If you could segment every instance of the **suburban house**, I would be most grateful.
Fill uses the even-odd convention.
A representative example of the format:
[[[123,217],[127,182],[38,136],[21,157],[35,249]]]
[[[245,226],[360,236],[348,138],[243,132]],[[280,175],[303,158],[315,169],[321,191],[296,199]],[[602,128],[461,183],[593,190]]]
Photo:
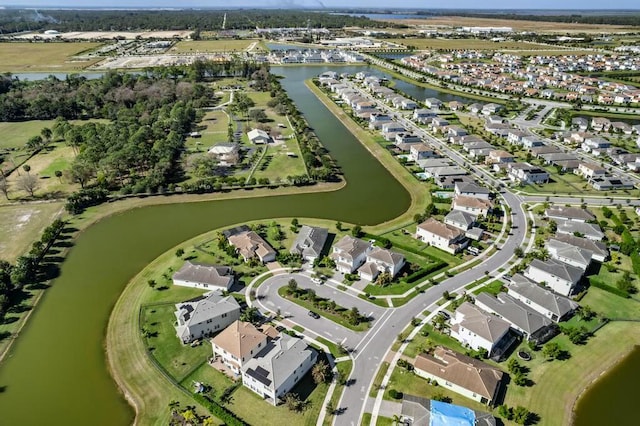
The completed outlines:
[[[240,317],[240,306],[233,296],[224,296],[218,292],[209,292],[204,295],[175,305],[176,309],[175,313],[177,325],[175,327],[177,335],[184,344],[190,343],[194,340],[207,337],[222,330]]]
[[[609,190],[622,189],[633,189],[635,186],[634,181],[625,177],[619,176],[606,176],[592,179],[590,182],[594,189],[601,191]]]
[[[364,279],[371,281],[374,281],[380,273],[388,273],[392,278],[395,277],[405,264],[405,259],[403,255],[389,250],[377,247],[375,247],[366,255],[366,261],[358,270],[359,275]]]
[[[172,277],[174,285],[212,290],[229,290],[233,284],[234,280],[233,272],[231,268],[226,266],[208,265],[186,261],[182,267]]]
[[[443,103],[439,99],[435,98],[427,98],[424,103],[428,108],[433,109],[439,109],[442,107]]]
[[[545,170],[531,165],[527,163],[509,163],[509,170],[508,174],[510,179],[515,182],[519,182],[524,184],[547,183],[550,177],[549,173]]]
[[[574,172],[574,173],[583,177],[588,180],[607,175],[606,174],[606,169],[596,164],[587,162],[580,162],[578,167]]]
[[[554,335],[550,328],[552,321],[524,303],[514,298],[506,293],[500,293],[495,297],[488,293],[483,292],[476,296],[476,306],[507,321],[511,327],[521,334],[524,338],[542,343]]]
[[[574,246],[588,250],[592,253],[592,260],[603,262],[609,257],[609,251],[607,248],[606,244],[599,241],[595,241],[585,238],[577,237],[573,235],[559,234],[554,237],[554,239]]]
[[[219,357],[222,362],[236,374],[239,375],[243,366],[263,349],[265,348],[269,338],[274,338],[278,336],[276,329],[271,326],[267,326],[263,329],[258,329],[251,322],[235,321],[214,337],[211,341],[214,356]]]
[[[416,235],[417,239],[449,253],[454,254],[462,250],[468,245],[468,241],[465,236],[464,232],[450,225],[438,221],[432,218],[428,218],[427,220],[417,226]]]
[[[495,164],[514,162],[515,160],[515,156],[507,151],[503,150],[491,150],[486,160],[488,163]]]
[[[455,185],[455,194],[458,196],[464,196],[478,198],[486,200],[490,200],[491,192],[486,188],[478,185],[474,183],[459,183]]]
[[[422,142],[422,140],[419,136],[412,133],[406,133],[402,132],[404,133],[398,133],[396,134],[394,139],[394,143],[396,146],[404,143],[405,144],[417,144],[421,142]]]
[[[455,197],[452,203],[452,210],[458,210],[463,211],[477,216],[481,215],[486,217],[493,208],[493,203],[486,199],[460,195]]]
[[[566,296],[570,296],[574,288],[581,278],[584,272],[582,269],[553,260],[542,261],[538,259],[534,259],[524,273],[525,276],[536,282],[547,286],[557,293]]]
[[[569,317],[573,311],[580,307],[577,303],[570,299],[553,292],[550,290],[539,285],[521,274],[516,274],[511,278],[511,282],[508,287],[508,294],[514,298],[524,303],[539,313],[555,322],[561,321]]]
[[[545,210],[544,214],[548,219],[556,220],[586,222],[595,220],[597,218],[592,213],[585,209],[574,207],[556,206],[552,206]]]
[[[438,424],[438,421],[442,425],[477,426],[496,426],[496,419],[490,413],[472,410],[466,407],[429,399],[409,395],[405,393],[402,400],[400,424],[415,426],[432,426]],[[461,419],[464,419],[464,424],[460,424]]]
[[[504,106],[499,104],[493,103],[488,103],[490,104],[485,104],[482,109],[482,114],[485,115],[492,115],[496,114],[501,111],[504,110]]]
[[[372,243],[346,235],[333,246],[333,250],[330,256],[336,263],[336,268],[339,272],[347,274],[352,273],[362,266],[366,260],[367,256],[372,249]]]
[[[500,370],[478,360],[442,347],[437,347],[432,355],[422,353],[417,356],[414,362],[415,373],[421,377],[435,381],[440,385],[466,397],[480,402],[489,405],[497,398],[500,390],[504,373]]]
[[[271,142],[272,140],[268,133],[263,130],[259,129],[253,129],[247,133],[247,135],[252,144],[267,144]]]
[[[218,165],[223,166],[232,166],[238,163],[240,157],[239,154],[239,145],[236,143],[230,142],[232,143],[220,143],[213,146],[207,151],[210,155],[218,160]]]
[[[421,143],[416,144],[412,144],[410,148],[410,155],[412,160],[415,161],[436,157],[437,153],[431,148],[425,144]]]
[[[468,346],[474,350],[485,349],[491,357],[495,349],[499,346],[509,331],[510,327],[509,323],[491,314],[468,302],[464,302],[457,308],[451,321],[450,335],[464,345]]]
[[[437,116],[437,113],[429,109],[414,109],[412,118],[422,124],[424,124],[431,121],[431,119]]]
[[[236,248],[238,253],[242,256],[245,262],[254,257],[256,257],[263,263],[275,261],[276,257],[276,251],[259,235],[253,231],[246,231],[231,235],[228,238],[229,243]]]
[[[300,229],[293,245],[290,250],[290,253],[301,255],[304,260],[311,262],[320,257],[324,246],[328,236],[328,229],[303,225]]]
[[[562,234],[566,235],[581,236],[594,241],[601,241],[605,235],[597,224],[565,220],[563,221],[558,221],[556,233],[562,235]]]
[[[444,221],[445,224],[450,225],[463,231],[466,231],[473,227],[476,221],[476,216],[466,212],[458,210],[452,210],[445,216]]]
[[[277,337],[269,340],[266,346],[252,358],[248,360],[241,370],[243,385],[247,387],[274,405],[298,383],[317,361],[317,352],[302,340],[282,333]]]
[[[545,246],[551,258],[575,267],[582,269],[583,271],[587,269],[591,262],[593,253],[589,250],[579,247],[551,238],[546,242]]]
[[[378,113],[372,113],[369,118],[369,129],[374,130],[382,129],[381,128],[383,124],[389,123],[393,120],[392,119],[388,114]]]
[[[381,130],[382,136],[386,139],[384,140],[390,141],[395,139],[396,134],[401,133],[405,133],[406,129],[401,125],[395,122],[390,122],[382,124]]]

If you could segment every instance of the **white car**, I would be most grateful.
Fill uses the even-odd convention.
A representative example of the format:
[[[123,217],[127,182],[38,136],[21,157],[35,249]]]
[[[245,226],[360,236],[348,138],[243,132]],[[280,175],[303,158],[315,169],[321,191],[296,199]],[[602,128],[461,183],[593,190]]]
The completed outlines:
[[[323,281],[321,278],[315,277],[313,279],[312,277],[312,282],[313,282],[320,285],[321,283],[322,285]]]

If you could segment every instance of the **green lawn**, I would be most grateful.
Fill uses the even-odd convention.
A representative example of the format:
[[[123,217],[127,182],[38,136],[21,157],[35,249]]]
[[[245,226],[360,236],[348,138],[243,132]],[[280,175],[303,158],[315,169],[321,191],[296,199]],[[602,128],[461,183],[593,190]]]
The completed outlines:
[[[389,367],[389,363],[384,360],[380,366],[376,375],[372,386],[370,389],[369,396],[375,398],[378,392],[378,388],[381,384],[384,377]]]
[[[222,39],[218,40],[205,40],[183,41],[178,42],[175,46],[170,49],[169,53],[210,52],[215,52],[242,51],[246,49],[254,42],[259,40],[242,39],[240,40],[232,39]]]
[[[347,380],[351,372],[354,363],[350,360],[348,361],[344,361],[336,364],[336,367],[340,375],[346,380]],[[346,407],[339,407],[338,403],[342,395],[345,385],[338,384],[335,388],[333,393],[330,399],[331,404],[337,409]],[[323,426],[329,426],[333,424],[334,416],[327,414],[324,419]]]
[[[62,42],[40,43],[14,42],[8,43],[0,43],[0,72],[48,71],[77,71],[82,70],[89,66],[94,64],[103,58],[95,57],[85,60],[72,60],[73,56],[86,51],[92,50],[102,45],[102,43],[92,42],[72,42],[68,43]]]
[[[464,353],[468,350],[462,346],[458,341],[447,335],[439,332],[434,329],[432,325],[426,324],[416,336],[411,341],[407,346],[404,353],[406,356],[413,358],[429,346],[445,346],[461,353]],[[422,335],[427,332],[427,336]]]
[[[485,292],[497,296],[501,291],[506,291],[504,283],[500,280],[496,280],[480,288],[472,293],[476,295]]]
[[[212,391],[208,394],[218,399],[226,389],[234,384],[234,381],[225,374],[215,369],[207,363],[202,364],[202,365],[181,381],[181,385],[188,389],[193,389],[193,382],[199,382],[205,385],[212,386]],[[211,348],[208,342],[205,344]],[[240,380],[239,375],[237,380]]]
[[[283,141],[279,141],[275,144],[266,146],[267,150],[261,162],[256,169],[253,175],[255,179],[268,178],[272,183],[278,179],[284,181],[290,176],[307,175],[306,170],[297,141],[294,139],[288,139]],[[288,156],[288,153],[293,153],[295,157]]]
[[[46,127],[51,128],[54,123],[54,120],[31,120],[33,121],[13,122],[0,122],[0,135],[3,135],[0,139],[0,149],[5,148],[22,148],[31,137],[40,135],[41,130]],[[1,47],[4,43],[0,43]]]

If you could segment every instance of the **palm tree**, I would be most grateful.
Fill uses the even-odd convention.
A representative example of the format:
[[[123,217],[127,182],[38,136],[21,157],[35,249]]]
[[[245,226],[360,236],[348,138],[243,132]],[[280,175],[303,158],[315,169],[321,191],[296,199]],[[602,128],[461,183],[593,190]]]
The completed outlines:
[[[24,166],[22,167],[25,172],[27,172],[28,175],[31,169],[31,166],[27,164],[24,164],[26,165],[22,165]]]
[[[210,417],[205,417],[202,422],[202,425],[205,426],[213,426],[215,423],[213,418],[209,416]]]
[[[181,414],[185,421],[186,421],[191,424],[194,424],[193,421],[197,421],[197,416],[192,408],[187,408],[186,410],[181,413],[183,414]]]
[[[175,400],[171,400],[168,405],[169,410],[173,413],[176,412],[180,405],[180,403],[179,402]]]
[[[312,369],[312,376],[315,383],[318,384],[327,382],[329,377],[328,372],[328,367],[327,363],[323,360],[314,365]]]
[[[62,171],[58,170],[57,169],[54,173],[55,175],[59,180],[61,183],[61,178],[63,174]]]

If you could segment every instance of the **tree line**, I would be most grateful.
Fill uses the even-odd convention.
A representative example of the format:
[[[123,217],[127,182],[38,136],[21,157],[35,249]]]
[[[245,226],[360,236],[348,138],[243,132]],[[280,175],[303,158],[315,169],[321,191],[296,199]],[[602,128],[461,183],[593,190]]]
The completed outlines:
[[[50,10],[37,15],[33,10],[5,9],[0,11],[0,31],[4,33],[43,30],[74,31],[121,31],[144,30],[179,30],[210,31],[221,30],[226,14],[226,30],[243,30],[259,28],[302,27],[319,28],[334,28],[353,27],[383,28],[397,25],[371,20],[367,18],[299,10],[174,10],[170,11],[152,10]]]
[[[417,12],[417,15],[426,16],[453,16],[477,18],[484,18],[510,20],[519,20],[549,22],[573,23],[592,24],[603,25],[601,24],[611,25],[640,26],[640,13],[616,14],[609,13],[605,14],[596,14],[597,12],[587,15],[577,14],[555,15],[520,13],[486,13],[463,12],[452,10],[438,12],[428,11],[423,11]]]

